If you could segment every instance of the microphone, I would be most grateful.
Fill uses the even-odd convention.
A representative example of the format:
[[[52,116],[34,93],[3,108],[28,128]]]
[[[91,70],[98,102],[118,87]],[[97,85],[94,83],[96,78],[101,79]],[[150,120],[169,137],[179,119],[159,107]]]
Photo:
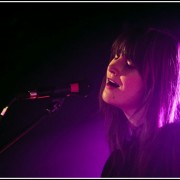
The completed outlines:
[[[64,84],[58,87],[38,88],[37,90],[30,90],[26,92],[20,93],[15,97],[20,100],[27,99],[31,100],[35,99],[46,98],[55,98],[66,97],[72,95],[78,95],[82,96],[87,97],[88,94],[90,90],[90,84],[89,82],[85,80],[80,80],[82,81],[78,81],[70,83]]]

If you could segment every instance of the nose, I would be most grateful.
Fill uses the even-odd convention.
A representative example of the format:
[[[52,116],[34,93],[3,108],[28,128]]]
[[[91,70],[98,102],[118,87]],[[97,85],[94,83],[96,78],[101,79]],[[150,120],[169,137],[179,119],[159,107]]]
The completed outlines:
[[[118,75],[118,71],[117,66],[116,68],[114,64],[110,64],[108,67],[108,71],[112,74],[110,75],[117,76]]]
[[[112,60],[109,65],[108,67],[108,71],[112,74],[110,75],[116,76],[120,75],[123,71],[123,65],[124,67],[123,63],[123,59],[121,58],[117,60]]]
[[[112,74],[110,75],[116,76],[120,76],[124,71],[126,59],[121,53],[117,59],[116,58],[112,59],[113,60],[109,63],[108,67],[108,71]]]

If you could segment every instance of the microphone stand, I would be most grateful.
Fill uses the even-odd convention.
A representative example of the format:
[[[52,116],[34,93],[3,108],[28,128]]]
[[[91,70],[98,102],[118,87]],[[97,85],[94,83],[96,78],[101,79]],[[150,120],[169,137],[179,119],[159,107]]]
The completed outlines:
[[[54,99],[52,100],[52,104],[48,105],[50,106],[46,108],[44,113],[42,114],[38,120],[30,124],[30,126],[24,130],[18,135],[7,144],[5,145],[1,148],[0,149],[0,154],[1,154],[10,147],[23,137],[34,128],[43,120],[48,116],[55,112],[56,111],[61,107],[63,103],[65,98],[61,98],[63,99]],[[2,121],[3,116],[4,116],[7,111],[7,110],[16,100],[16,98],[14,98],[2,111],[0,115],[0,121]]]

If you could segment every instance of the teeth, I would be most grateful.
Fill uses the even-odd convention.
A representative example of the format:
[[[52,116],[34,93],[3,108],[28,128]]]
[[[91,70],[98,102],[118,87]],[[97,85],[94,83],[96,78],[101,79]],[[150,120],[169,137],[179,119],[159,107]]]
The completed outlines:
[[[115,87],[119,87],[119,84],[118,84],[110,79],[108,79],[108,85]]]

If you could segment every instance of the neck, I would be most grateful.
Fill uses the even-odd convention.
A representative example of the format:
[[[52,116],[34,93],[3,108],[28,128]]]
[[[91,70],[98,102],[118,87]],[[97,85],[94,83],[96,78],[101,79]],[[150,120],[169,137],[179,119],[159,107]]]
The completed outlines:
[[[142,108],[138,110],[136,109],[131,109],[124,111],[123,111],[125,115],[131,124],[136,127],[140,126],[144,121],[146,117],[145,108],[145,107]]]

